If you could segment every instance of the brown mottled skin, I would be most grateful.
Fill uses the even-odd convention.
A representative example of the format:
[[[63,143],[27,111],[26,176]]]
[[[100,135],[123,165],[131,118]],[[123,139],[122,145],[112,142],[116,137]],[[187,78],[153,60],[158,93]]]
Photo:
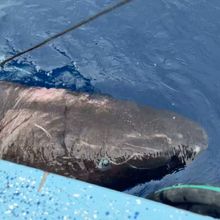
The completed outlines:
[[[63,89],[51,89],[23,86],[18,84],[0,81],[0,153],[2,158],[8,160],[42,169],[48,171],[116,189],[122,189],[144,181],[160,178],[165,175],[193,160],[196,155],[207,147],[207,136],[203,129],[193,122],[175,113],[137,105],[126,101],[121,101],[105,96],[71,92]]]

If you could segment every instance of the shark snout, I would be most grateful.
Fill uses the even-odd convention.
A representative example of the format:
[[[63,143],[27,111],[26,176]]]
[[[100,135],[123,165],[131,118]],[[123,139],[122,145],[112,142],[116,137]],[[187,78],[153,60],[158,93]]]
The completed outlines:
[[[206,132],[201,126],[194,122],[176,114],[174,118],[169,116],[165,118],[163,117],[160,121],[161,124],[157,123],[158,124],[153,125],[151,129],[146,130],[146,132],[136,132],[125,134],[125,140],[123,144],[123,148],[127,150],[127,154],[130,154],[130,159],[127,164],[132,167],[137,168],[144,169],[150,169],[159,167],[163,166],[167,164],[174,158],[178,159],[178,163],[180,162],[184,165],[192,161],[202,152],[207,149],[208,145],[208,137]]]

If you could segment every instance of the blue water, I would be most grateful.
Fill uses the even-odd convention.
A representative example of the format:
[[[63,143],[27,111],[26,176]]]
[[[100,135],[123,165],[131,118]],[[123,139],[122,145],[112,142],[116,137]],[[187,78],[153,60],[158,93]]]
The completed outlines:
[[[107,93],[118,99],[127,99],[142,104],[150,105],[159,108],[172,110],[193,119],[202,125],[209,135],[209,149],[202,154],[191,164],[181,171],[168,175],[161,180],[139,185],[126,192],[142,196],[163,187],[178,183],[199,183],[220,185],[220,83],[220,0],[136,0],[131,4],[97,20],[53,42],[49,45],[35,51],[13,62],[0,72],[0,79],[15,81],[25,83],[29,85],[37,85],[49,87],[61,87],[79,91]],[[45,0],[1,0],[0,5],[0,60],[28,47],[65,28],[87,16],[93,14],[109,4],[117,2],[113,0]]]

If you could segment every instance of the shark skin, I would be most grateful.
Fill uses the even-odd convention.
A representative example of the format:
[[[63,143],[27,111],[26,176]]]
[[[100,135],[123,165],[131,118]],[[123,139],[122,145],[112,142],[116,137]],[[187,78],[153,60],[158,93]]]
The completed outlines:
[[[33,87],[29,87],[14,83],[0,81],[0,155],[2,159],[26,165],[92,183],[118,190],[122,190],[140,183],[161,178],[166,175],[183,167],[190,162],[199,154],[207,148],[208,140],[206,132],[196,123],[176,113],[164,110],[160,110],[126,101],[116,100],[111,97],[84,93],[77,93],[62,89]]]

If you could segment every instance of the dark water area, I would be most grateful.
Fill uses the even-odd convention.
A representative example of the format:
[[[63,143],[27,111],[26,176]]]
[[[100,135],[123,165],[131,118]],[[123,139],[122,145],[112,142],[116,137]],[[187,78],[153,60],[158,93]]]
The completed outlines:
[[[0,80],[14,81],[32,85],[70,89],[76,91],[96,92],[108,94],[118,99],[131,100],[140,104],[147,105],[162,109],[172,110],[196,121],[207,131],[209,138],[209,147],[191,164],[182,170],[166,176],[161,181],[153,181],[139,185],[126,191],[139,196],[144,196],[151,192],[163,187],[179,183],[194,183],[220,185],[220,167],[219,163],[220,153],[220,0],[137,0],[132,3],[77,30],[57,40],[42,48],[32,52],[11,63],[0,71]],[[0,0],[0,60],[35,44],[53,34],[58,32],[88,16],[93,14],[110,4],[117,2],[112,0],[86,0],[82,1],[78,0]]]

